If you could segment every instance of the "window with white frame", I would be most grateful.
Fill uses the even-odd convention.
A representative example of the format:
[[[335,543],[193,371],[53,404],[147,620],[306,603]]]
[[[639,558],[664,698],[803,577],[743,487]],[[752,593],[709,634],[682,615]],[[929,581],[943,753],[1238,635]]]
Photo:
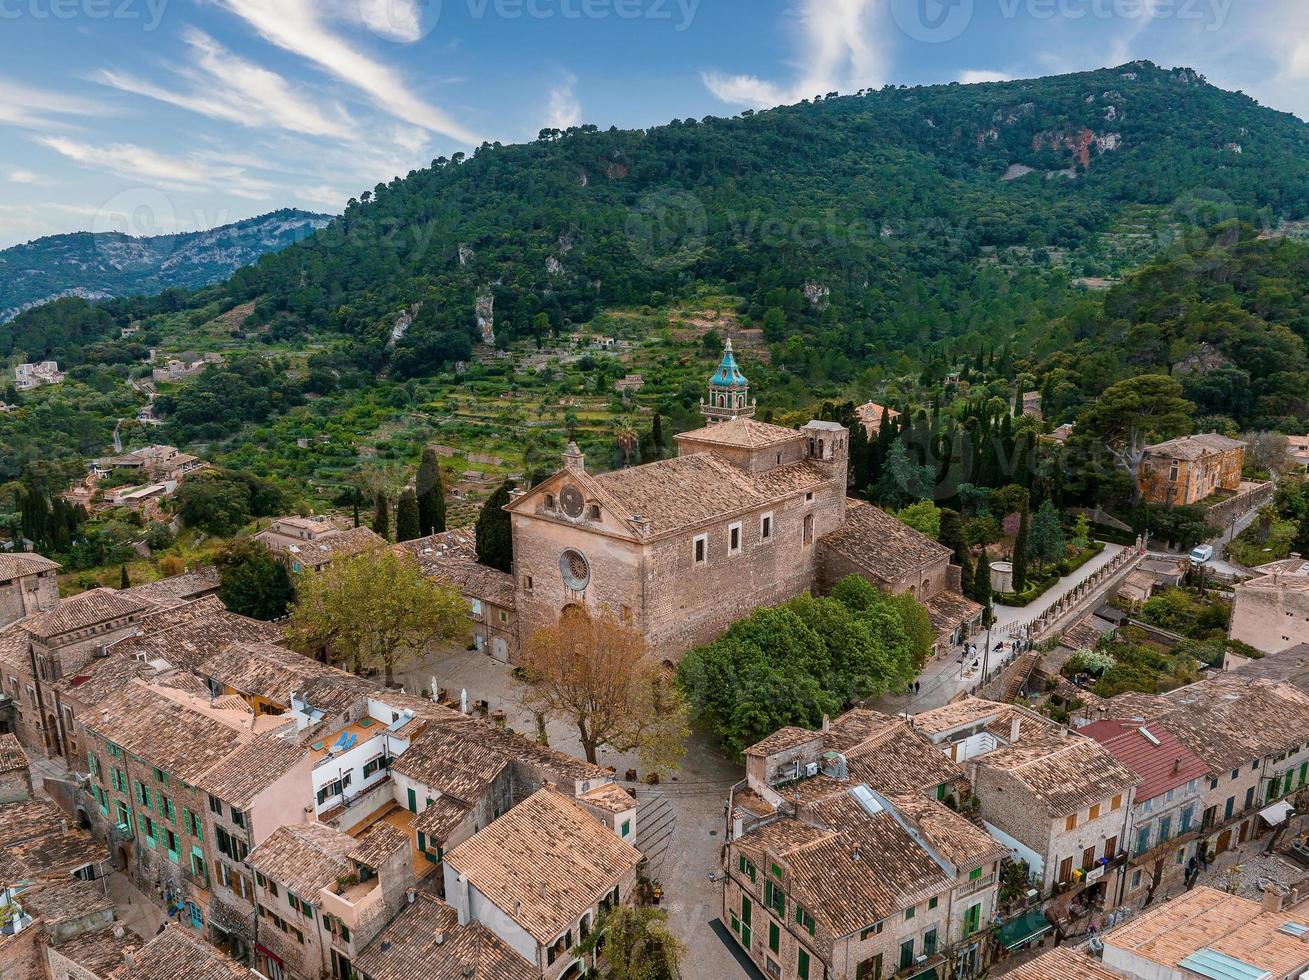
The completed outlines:
[[[693,543],[693,563],[698,566],[707,564],[708,558],[708,535],[699,535],[694,538]]]
[[[742,549],[742,524],[738,522],[729,526],[728,534],[729,554],[739,554]]]
[[[774,514],[770,512],[761,516],[760,523],[760,542],[766,542],[771,541],[773,537],[774,525]]]

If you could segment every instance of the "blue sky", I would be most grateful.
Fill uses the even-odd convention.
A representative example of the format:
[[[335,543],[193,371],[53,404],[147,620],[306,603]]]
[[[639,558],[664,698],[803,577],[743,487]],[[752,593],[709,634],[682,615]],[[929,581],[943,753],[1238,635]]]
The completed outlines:
[[[1244,90],[1264,103],[1309,118],[1309,5],[1300,0],[0,0],[0,247],[50,233],[90,229],[158,233],[209,227],[286,206],[333,212],[363,189],[485,140],[523,141],[543,128],[585,122],[630,127],[791,102],[817,94],[872,86],[1036,76],[1098,67],[1140,58],[1197,68],[1216,84]]]

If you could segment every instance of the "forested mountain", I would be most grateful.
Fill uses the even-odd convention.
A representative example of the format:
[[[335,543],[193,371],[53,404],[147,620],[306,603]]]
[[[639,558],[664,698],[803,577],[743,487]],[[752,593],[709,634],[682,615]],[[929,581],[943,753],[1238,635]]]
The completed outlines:
[[[201,232],[138,238],[115,232],[69,234],[46,237],[0,251],[0,324],[33,306],[70,294],[92,299],[155,294],[172,287],[194,288],[219,281],[264,255],[299,241],[328,224],[330,216],[286,209]]]
[[[1309,215],[1309,125],[1210,84],[1190,69],[1165,70],[1145,62],[1092,72],[1007,83],[881,89],[735,117],[680,121],[644,131],[546,130],[530,145],[487,145],[363,193],[327,228],[196,293],[94,305],[70,298],[0,327],[0,356],[19,349],[76,363],[82,349],[142,315],[191,308],[210,316],[244,303],[255,304],[243,327],[278,342],[322,334],[343,337],[352,366],[401,378],[430,375],[467,356],[471,341],[558,332],[612,306],[663,305],[695,287],[743,297],[739,317],[762,328],[790,370],[815,380],[842,383],[871,363],[915,365],[940,341],[1044,356],[1069,340],[1051,325],[1064,319],[1076,277],[1115,277],[1178,245],[1183,230],[1233,219],[1280,234],[1282,221]]]

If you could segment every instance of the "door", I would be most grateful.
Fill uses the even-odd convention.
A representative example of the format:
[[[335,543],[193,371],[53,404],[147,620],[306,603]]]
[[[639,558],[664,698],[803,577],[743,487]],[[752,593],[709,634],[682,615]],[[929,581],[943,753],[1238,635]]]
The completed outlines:
[[[501,638],[494,638],[492,642],[492,656],[497,660],[503,662],[507,662],[508,658],[508,650],[506,641]]]
[[[1215,849],[1216,855],[1220,855],[1229,850],[1231,842],[1231,828],[1225,830],[1219,835]]]
[[[407,792],[408,810],[412,813],[418,813],[416,795],[415,789],[409,788]]]
[[[190,922],[193,928],[199,929],[203,929],[203,918],[201,910],[197,904],[187,901],[187,908],[190,918]]]

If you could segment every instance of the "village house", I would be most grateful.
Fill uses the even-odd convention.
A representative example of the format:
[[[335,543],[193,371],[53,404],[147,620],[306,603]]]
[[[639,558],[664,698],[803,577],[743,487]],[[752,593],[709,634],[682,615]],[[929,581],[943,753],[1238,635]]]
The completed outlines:
[[[1246,452],[1246,443],[1214,433],[1183,437],[1147,447],[1140,475],[1140,487],[1148,503],[1164,506],[1186,506],[1198,503],[1221,491],[1234,493],[1239,491]]]
[[[92,475],[101,480],[113,476],[129,476],[141,483],[165,483],[178,484],[187,476],[206,467],[207,463],[195,456],[181,452],[176,447],[164,445],[152,445],[117,456],[93,460],[89,467]]]
[[[206,353],[202,355],[192,352],[185,352],[169,358],[165,361],[163,367],[155,367],[152,371],[152,380],[156,383],[175,383],[200,374],[211,364],[220,365],[224,363],[222,355],[215,353]]]
[[[1293,464],[1302,471],[1309,471],[1309,436],[1287,436],[1287,451]]]
[[[563,469],[505,507],[512,518],[519,636],[556,623],[563,608],[574,605],[608,613],[637,629],[660,658],[672,660],[697,644],[708,642],[757,607],[775,605],[836,580],[839,571],[825,568],[830,556],[852,571],[882,577],[866,539],[870,528],[886,525],[867,508],[847,502],[849,431],[833,422],[813,421],[796,431],[757,421],[747,381],[729,344],[701,407],[707,427],[677,435],[678,457],[598,475],[589,473],[577,445],[569,446]],[[908,585],[925,603],[938,599],[933,621],[939,635],[952,638],[969,631],[981,612],[958,594],[958,571],[949,572],[949,551],[922,553],[929,566],[900,567],[896,579],[918,577]]]
[[[1196,978],[1296,978],[1309,969],[1309,919],[1302,912],[1282,910],[1279,897],[1271,893],[1264,904],[1201,885],[1161,905],[1153,906],[1103,935],[1103,966],[1131,980],[1192,980]]]
[[[877,438],[885,421],[892,421],[901,417],[900,413],[871,401],[856,408],[855,413],[858,420],[864,427],[867,438],[871,441]]]
[[[115,919],[116,907],[100,882],[77,882],[42,886],[25,893],[21,899],[24,911],[33,916],[32,930],[39,934],[38,945],[44,945],[45,976],[52,980],[119,980],[126,974],[131,956],[143,947],[144,942]]]
[[[0,553],[0,630],[28,616],[51,610],[59,601],[57,576],[60,565],[35,553]]]
[[[1148,894],[1169,894],[1184,888],[1189,861],[1196,856],[1204,806],[1201,786],[1208,781],[1209,768],[1203,760],[1185,747],[1165,725],[1157,722],[1144,724],[1105,720],[1079,728],[1079,734],[1096,740],[1116,759],[1139,777],[1130,809],[1130,830],[1122,839],[1123,849],[1130,847],[1130,864],[1118,870],[1118,881],[1113,883],[1112,906],[1136,902]]]
[[[264,980],[263,975],[235,961],[188,931],[184,926],[170,924],[164,930],[131,955],[127,970],[121,976],[122,980]]]
[[[491,930],[475,919],[461,925],[456,910],[421,891],[392,923],[374,939],[352,964],[355,974],[363,980],[480,980],[539,980],[541,973]]]
[[[577,980],[596,964],[576,957],[575,946],[592,931],[607,908],[634,902],[640,853],[568,796],[551,788],[543,788],[446,854],[444,868],[445,896],[462,927],[478,921],[535,968],[533,975],[548,980]]]
[[[12,734],[0,734],[0,804],[21,802],[30,798],[32,794],[32,785],[29,762],[16,736]]]
[[[1124,694],[1103,702],[1099,712],[1103,717],[1140,722],[1161,722],[1193,754],[1203,760],[1210,772],[1201,780],[1202,808],[1198,838],[1211,854],[1220,855],[1264,836],[1270,829],[1284,825],[1291,807],[1285,799],[1309,783],[1309,696],[1291,685],[1238,673],[1225,673],[1163,695]],[[1146,883],[1143,870],[1133,870],[1127,891],[1132,894]]]
[[[18,364],[15,368],[15,389],[20,392],[28,392],[46,385],[57,385],[63,383],[65,376],[60,370],[56,361],[44,361],[37,363],[26,363]]]
[[[1010,848],[1014,860],[1025,862],[1030,875],[1047,896],[1056,898],[1054,913],[1061,918],[1095,908],[1113,907],[1107,879],[1123,862],[1137,776],[1094,740],[1058,730],[1033,735],[971,759],[972,782],[980,804],[979,815],[987,831]]]
[[[880,965],[886,977],[907,966],[913,975],[930,971],[947,952],[970,970],[981,965],[986,953],[979,930],[994,915],[999,863],[1009,850],[954,811],[972,795],[964,771],[909,720],[860,709],[841,716],[817,731],[786,727],[746,750],[746,786],[735,788],[729,802],[730,842],[751,856],[728,859],[724,921],[731,921],[734,935],[760,968],[787,979],[833,975],[837,963],[858,964],[869,978]],[[846,887],[878,894],[877,886],[802,880],[798,865],[761,860],[762,849],[773,853],[796,840],[798,852],[819,844],[809,865],[816,876],[826,855],[855,841],[875,873],[880,866],[874,854],[908,854],[936,890],[894,910],[881,901],[877,918],[856,923],[840,903]],[[799,876],[771,883],[759,876],[774,865]],[[795,917],[776,909],[791,891],[800,908]],[[902,880],[891,891],[908,903]],[[893,877],[905,868],[886,871]]]
[[[1032,736],[1059,732],[1060,726],[1041,715],[1020,705],[1008,704],[972,697],[967,697],[935,709],[914,715],[910,720],[915,732],[925,736],[953,761],[961,764],[1006,745],[1012,745]]]
[[[1087,950],[1081,950],[1068,946],[1058,946],[1004,973],[1005,980],[1124,980],[1124,975],[1107,967]]]
[[[297,517],[285,517],[273,520],[269,527],[257,533],[254,539],[261,542],[295,574],[320,571],[333,561],[385,546],[386,540],[367,527],[342,528],[326,517],[305,518]]]
[[[502,662],[515,662],[518,657],[519,643],[515,580],[513,576],[479,563],[477,559],[475,534],[472,529],[458,529],[403,543],[399,547],[414,557],[424,574],[438,583],[457,589],[469,604],[473,646]]]
[[[1296,558],[1259,567],[1255,578],[1237,584],[1229,632],[1230,638],[1246,643],[1265,654],[1275,654],[1302,643],[1309,635],[1309,560]]]

